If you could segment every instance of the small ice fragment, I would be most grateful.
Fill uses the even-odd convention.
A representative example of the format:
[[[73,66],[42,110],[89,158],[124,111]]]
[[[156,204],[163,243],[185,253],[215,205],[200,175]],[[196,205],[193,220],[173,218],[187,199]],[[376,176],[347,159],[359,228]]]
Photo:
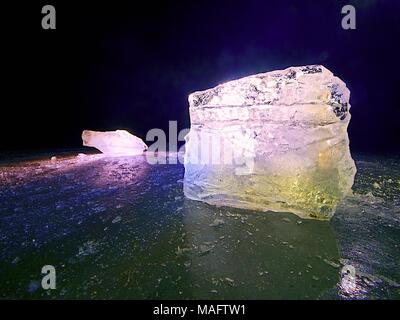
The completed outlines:
[[[224,220],[222,219],[217,218],[209,225],[211,227],[215,227],[220,226],[224,224]]]
[[[188,252],[192,249],[188,248],[180,248],[180,246],[178,246],[176,252],[177,255],[180,255],[186,253],[184,252]]]
[[[208,254],[214,247],[214,245],[205,244],[201,244],[199,247],[199,254],[202,255]]]
[[[79,250],[77,255],[75,256],[87,256],[96,253],[98,249],[97,250],[98,243],[92,240],[88,240],[90,241],[85,242],[82,247],[79,247]]]
[[[225,280],[232,284],[234,283],[234,280],[228,277],[225,277]]]
[[[115,223],[116,223],[120,222],[122,219],[120,216],[118,216],[116,217],[112,220],[113,225]]]
[[[323,259],[324,262],[329,265],[335,268],[339,268],[340,266],[340,265],[334,262],[327,259]]]
[[[12,264],[17,264],[20,260],[20,259],[18,256],[14,258],[12,262]]]

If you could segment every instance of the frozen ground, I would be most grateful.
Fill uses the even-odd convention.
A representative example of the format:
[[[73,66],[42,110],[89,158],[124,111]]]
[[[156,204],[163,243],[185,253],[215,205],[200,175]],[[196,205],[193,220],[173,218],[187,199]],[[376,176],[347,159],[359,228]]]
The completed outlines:
[[[96,155],[80,158],[65,155],[56,161],[38,160],[0,164],[0,298],[82,299],[87,298],[157,298],[188,299],[192,298],[217,299],[223,298],[264,299],[284,298],[291,299],[388,299],[400,299],[400,158],[354,156],[358,170],[353,196],[346,199],[330,222],[303,220],[292,214],[253,211],[213,206],[185,199],[182,191],[183,165],[149,165],[143,157],[109,158]],[[49,264],[55,266],[57,273],[57,289],[46,291],[41,288],[41,267]],[[344,265],[354,266],[356,272],[355,285],[343,286],[341,271]]]

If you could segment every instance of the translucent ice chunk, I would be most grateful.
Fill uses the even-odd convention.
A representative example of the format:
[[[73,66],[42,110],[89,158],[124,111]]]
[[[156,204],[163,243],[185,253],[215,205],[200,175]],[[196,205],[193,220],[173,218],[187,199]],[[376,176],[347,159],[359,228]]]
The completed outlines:
[[[94,131],[84,130],[82,134],[83,146],[95,147],[103,153],[108,155],[123,156],[140,155],[147,149],[147,145],[139,138],[131,134],[125,130],[119,130],[106,132],[102,132]]]
[[[292,212],[304,218],[329,219],[334,213],[337,203],[351,190],[356,170],[354,162],[350,155],[347,129],[350,119],[349,91],[344,83],[323,66],[314,65],[301,67],[291,67],[284,70],[259,74],[228,82],[208,90],[193,93],[189,96],[191,127],[186,139],[184,191],[188,198],[204,201],[208,203],[267,211]]]

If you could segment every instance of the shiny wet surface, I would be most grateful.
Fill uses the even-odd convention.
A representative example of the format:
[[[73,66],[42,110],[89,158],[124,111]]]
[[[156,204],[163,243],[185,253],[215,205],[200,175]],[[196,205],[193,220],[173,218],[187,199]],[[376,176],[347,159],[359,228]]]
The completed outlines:
[[[330,222],[301,219],[293,214],[261,212],[214,206],[186,199],[182,193],[183,165],[149,165],[144,157],[114,158],[93,155],[86,157],[64,157],[56,161],[40,160],[1,164],[0,172],[0,298],[84,299],[88,298],[111,299],[202,299],[361,299],[400,298],[400,179],[399,158],[355,156],[358,171],[354,188],[354,194],[343,202]],[[56,270],[57,289],[53,290],[42,290],[40,269],[45,265],[53,265]],[[345,272],[352,268],[356,271],[354,277]]]

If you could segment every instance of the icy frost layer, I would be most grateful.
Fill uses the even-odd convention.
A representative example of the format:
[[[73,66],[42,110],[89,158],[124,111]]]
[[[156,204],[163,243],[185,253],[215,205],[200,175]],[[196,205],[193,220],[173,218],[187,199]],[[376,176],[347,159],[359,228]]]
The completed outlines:
[[[356,168],[350,154],[347,130],[350,119],[349,91],[344,83],[323,66],[291,67],[284,70],[259,74],[228,82],[211,89],[193,93],[189,96],[191,129],[187,137],[185,160],[185,179],[184,190],[187,197],[212,204],[271,211],[291,212],[305,218],[329,219],[333,214],[340,199],[350,192],[353,184]]]
[[[82,134],[83,146],[95,147],[103,153],[109,155],[114,155],[118,156],[125,155],[140,155],[147,149],[147,145],[139,138],[131,134],[125,130],[120,130],[105,132],[92,131],[88,130],[84,130]]]

